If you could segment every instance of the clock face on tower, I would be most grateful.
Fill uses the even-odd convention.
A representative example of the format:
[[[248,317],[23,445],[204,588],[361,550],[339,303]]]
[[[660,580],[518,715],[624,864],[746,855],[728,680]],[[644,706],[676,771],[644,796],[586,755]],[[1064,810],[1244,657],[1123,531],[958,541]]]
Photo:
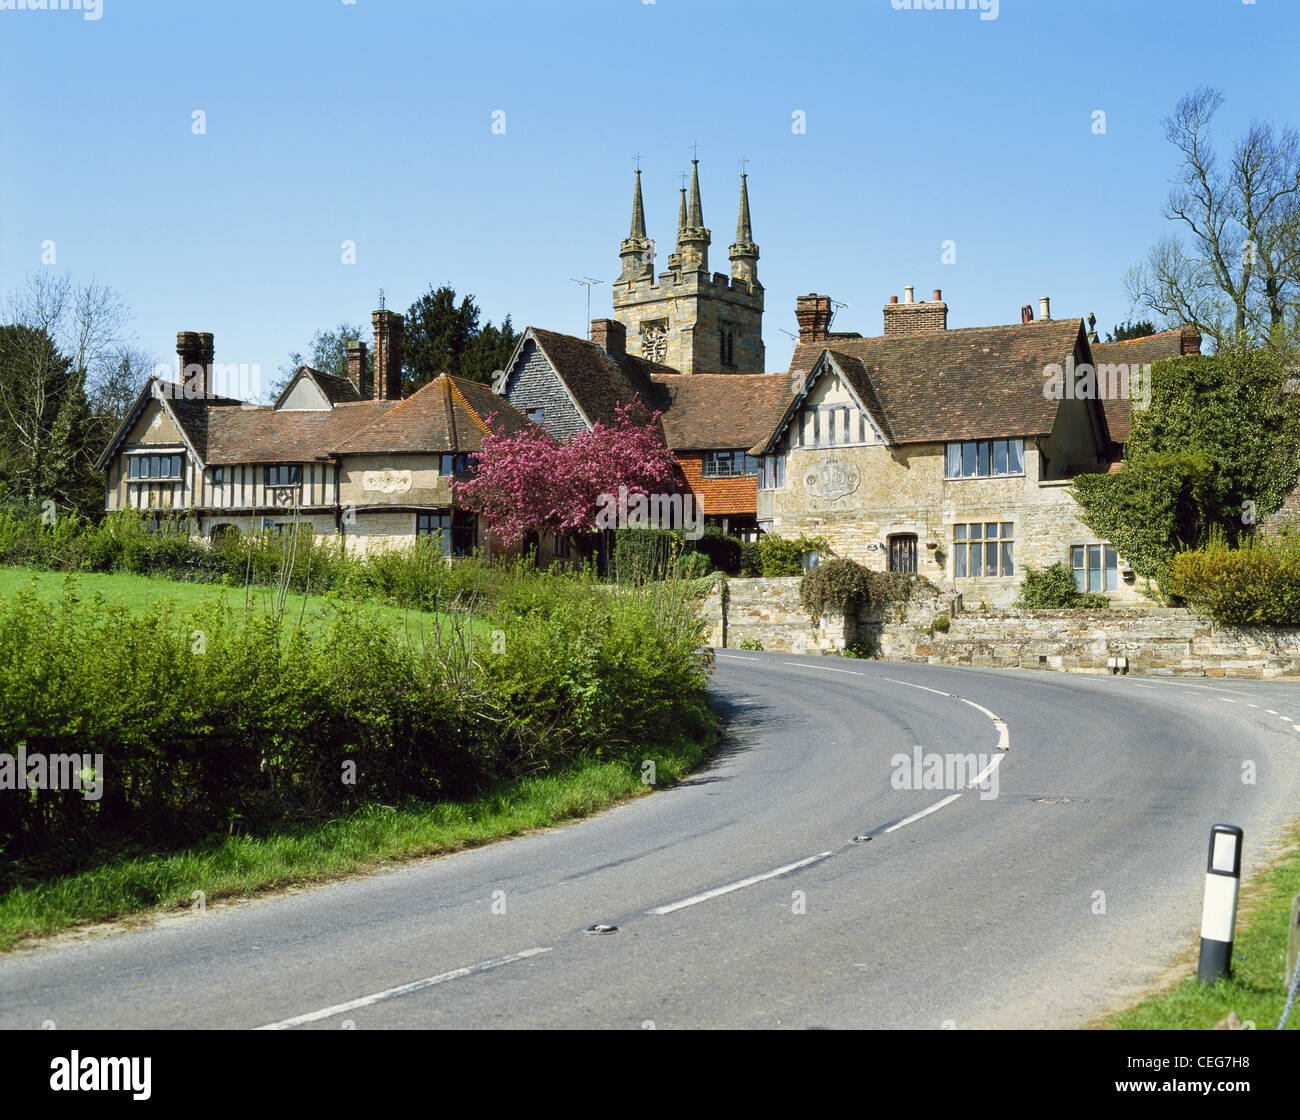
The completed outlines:
[[[651,361],[662,363],[666,357],[666,323],[661,322],[642,323],[641,333],[643,357]]]

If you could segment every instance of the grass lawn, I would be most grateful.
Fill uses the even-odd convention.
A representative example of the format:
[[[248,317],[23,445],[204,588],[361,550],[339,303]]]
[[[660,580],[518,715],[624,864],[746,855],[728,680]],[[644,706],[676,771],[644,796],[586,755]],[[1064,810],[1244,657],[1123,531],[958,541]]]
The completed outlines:
[[[194,891],[203,891],[207,902],[291,886],[324,882],[408,859],[452,852],[583,817],[651,791],[641,781],[641,758],[619,762],[588,762],[554,775],[522,779],[472,801],[401,807],[370,805],[343,819],[264,837],[236,837],[174,853],[107,860],[97,868],[10,891],[0,899],[0,951],[28,937],[52,934],[75,925],[124,918],[161,907],[181,912],[194,906]],[[655,760],[659,786],[675,783],[703,760],[712,744],[683,740],[671,747],[647,751],[644,757]]]
[[[178,581],[123,573],[64,573],[0,566],[0,598],[11,596],[24,587],[34,586],[41,597],[52,600],[61,596],[65,581],[71,580],[79,598],[89,599],[99,592],[108,603],[124,604],[134,611],[141,611],[164,600],[171,601],[179,613],[187,614],[214,598],[224,598],[238,613],[247,605],[257,615],[272,610],[275,588],[263,585],[233,588],[214,583]],[[316,595],[305,597],[292,592],[287,598],[284,618],[287,626],[297,625],[300,618],[307,632],[320,632],[328,627],[337,611],[332,601]],[[422,626],[427,637],[432,637],[432,628],[440,619],[445,626],[451,616],[411,610],[380,604],[365,604],[365,609],[404,627],[414,636],[418,636]],[[474,619],[474,631],[477,637],[486,637],[491,629],[485,620]]]
[[[1194,975],[1169,990],[1142,1001],[1138,1005],[1093,1024],[1103,1029],[1138,1030],[1202,1030],[1211,1028],[1234,1011],[1243,1021],[1253,1021],[1257,1030],[1274,1030],[1278,1025],[1288,992],[1283,976],[1292,898],[1300,892],[1300,824],[1288,835],[1288,854],[1242,888],[1236,929],[1232,978],[1210,986],[1201,985]],[[1300,1030],[1300,998],[1286,1025],[1288,1030]]]

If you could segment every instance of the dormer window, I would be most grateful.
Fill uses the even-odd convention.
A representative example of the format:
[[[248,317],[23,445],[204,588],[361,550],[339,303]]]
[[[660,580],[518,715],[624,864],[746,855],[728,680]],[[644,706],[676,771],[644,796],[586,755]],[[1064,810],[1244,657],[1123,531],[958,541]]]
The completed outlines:
[[[980,478],[1024,474],[1024,441],[1020,439],[1000,439],[996,440],[973,440],[949,442],[946,447],[945,479]]]

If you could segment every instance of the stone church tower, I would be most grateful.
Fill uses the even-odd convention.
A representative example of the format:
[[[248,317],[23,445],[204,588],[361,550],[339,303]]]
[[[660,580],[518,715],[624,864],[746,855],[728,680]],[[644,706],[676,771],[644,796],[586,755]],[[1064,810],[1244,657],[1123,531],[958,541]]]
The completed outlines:
[[[654,247],[646,233],[640,174],[637,169],[630,235],[621,242],[622,272],[613,286],[614,317],[626,327],[628,351],[675,368],[682,373],[764,373],[765,357],[761,332],[764,294],[756,276],[759,247],[753,242],[746,179],[742,173],[736,241],[730,247],[731,274],[709,273],[708,254],[712,234],[703,222],[698,175],[698,160],[693,160],[689,202],[685,187],[681,191],[676,249],[668,258],[668,270],[655,276]]]

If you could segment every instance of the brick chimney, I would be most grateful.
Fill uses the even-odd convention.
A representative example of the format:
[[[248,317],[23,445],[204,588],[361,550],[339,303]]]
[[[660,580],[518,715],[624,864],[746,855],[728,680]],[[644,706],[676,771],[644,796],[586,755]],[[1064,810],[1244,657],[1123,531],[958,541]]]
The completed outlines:
[[[920,334],[941,333],[946,331],[947,305],[942,299],[940,290],[934,290],[932,301],[915,301],[913,285],[904,288],[904,300],[900,303],[896,297],[891,297],[889,302],[884,308],[884,337],[896,337]]]
[[[1020,320],[1022,324],[1034,321],[1034,314],[1031,304],[1022,305],[1021,312],[1021,316]]]
[[[371,313],[374,332],[373,363],[375,390],[375,400],[401,400],[401,373],[403,317],[389,310],[378,310]]]
[[[1181,329],[1181,341],[1180,352],[1182,356],[1193,355],[1200,355],[1201,351],[1202,337],[1198,330],[1190,324],[1184,324]]]
[[[800,344],[821,342],[827,340],[832,313],[830,296],[811,294],[796,298],[796,316],[799,327],[799,340]]]
[[[603,318],[591,320],[591,341],[612,357],[620,357],[626,354],[626,326],[617,320]]]
[[[186,399],[207,399],[213,397],[212,370],[214,351],[213,335],[208,332],[183,331],[177,333],[177,349],[179,372],[179,395]]]
[[[367,369],[367,348],[365,343],[359,340],[353,340],[346,343],[346,352],[348,377],[363,400],[373,399],[373,379],[371,371]]]

